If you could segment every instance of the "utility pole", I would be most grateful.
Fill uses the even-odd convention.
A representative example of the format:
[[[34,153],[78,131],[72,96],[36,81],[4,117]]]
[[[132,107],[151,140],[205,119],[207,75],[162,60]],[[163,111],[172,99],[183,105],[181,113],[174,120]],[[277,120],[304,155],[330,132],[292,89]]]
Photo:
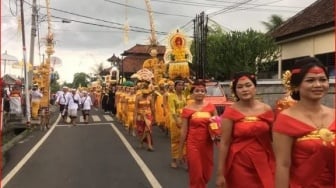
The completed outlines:
[[[207,29],[208,18],[205,18],[205,13],[203,12],[202,11],[200,15],[196,15],[196,17],[194,21],[194,33],[195,55],[196,64],[197,64],[196,78],[200,79],[204,79],[205,77],[205,66],[207,63],[207,55],[206,51],[207,39],[208,27]]]
[[[31,63],[32,67],[33,68],[28,71],[28,82],[32,85],[33,70],[34,64],[34,48],[35,44],[36,30],[37,30],[36,27],[37,21],[36,23],[37,15],[36,0],[33,0],[32,7],[32,17],[31,30],[30,47],[30,55],[29,62]]]
[[[28,127],[30,127],[30,123],[31,119],[30,115],[30,101],[29,96],[28,79],[28,67],[26,59],[26,50],[25,35],[24,18],[23,1],[24,0],[20,0],[21,16],[22,37],[23,58],[24,66],[24,76],[25,82],[24,86],[25,92],[26,113],[27,122],[26,122]]]

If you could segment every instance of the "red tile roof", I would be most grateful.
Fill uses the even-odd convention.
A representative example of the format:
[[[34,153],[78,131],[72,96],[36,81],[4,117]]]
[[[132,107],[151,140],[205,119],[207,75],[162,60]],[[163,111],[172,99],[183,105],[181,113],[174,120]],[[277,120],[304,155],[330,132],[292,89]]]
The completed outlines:
[[[147,45],[137,44],[136,45],[129,49],[125,51],[124,52],[122,55],[125,56],[132,54],[132,55],[137,54],[148,55],[152,46],[151,45]],[[159,56],[164,54],[165,53],[166,47],[161,45],[159,45],[157,46],[158,54]]]
[[[152,57],[149,55],[149,51],[151,47],[152,46],[148,45],[137,44],[131,48],[127,50],[122,54],[121,55],[123,56],[122,63],[123,69],[119,71],[121,72],[128,73],[134,73],[141,69],[144,61]],[[157,46],[158,54],[158,58],[162,60],[165,52],[166,47],[164,46]],[[109,72],[112,67],[103,70]]]
[[[149,50],[151,49],[151,45],[147,45],[137,44],[136,45],[129,49],[123,52],[125,53],[121,54],[124,56],[123,61],[123,72],[128,73],[134,73],[138,71],[138,70],[142,68],[142,65],[145,60],[151,58],[151,57],[149,54]],[[165,46],[159,46],[161,45],[157,46],[158,54],[158,58],[161,59],[162,59],[165,52]]]
[[[151,56],[134,56],[130,55],[132,56],[128,56],[123,59],[123,72],[127,72],[134,73],[141,69],[142,67],[143,62]]]
[[[318,0],[297,14],[286,21],[272,32],[271,31],[271,35],[276,38],[277,41],[305,34],[320,30],[329,28],[333,28],[335,24],[334,21],[334,0]]]

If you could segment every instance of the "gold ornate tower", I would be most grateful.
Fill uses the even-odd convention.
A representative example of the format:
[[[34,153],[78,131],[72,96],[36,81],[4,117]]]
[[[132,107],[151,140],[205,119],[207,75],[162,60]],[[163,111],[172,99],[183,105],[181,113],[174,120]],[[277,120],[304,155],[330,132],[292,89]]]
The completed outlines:
[[[45,51],[47,55],[46,59],[37,69],[33,71],[33,84],[37,84],[43,96],[40,101],[40,104],[31,108],[38,108],[41,110],[40,114],[41,119],[40,124],[42,125],[46,125],[48,128],[49,118],[49,112],[50,90],[50,58],[53,53],[54,53],[54,49],[53,34],[51,31],[50,14],[50,0],[46,0],[47,12],[48,31],[46,39],[46,51]]]
[[[49,107],[50,91],[50,58],[53,53],[54,53],[54,49],[53,34],[51,30],[51,23],[50,4],[50,0],[46,0],[47,12],[48,32],[46,42],[46,51],[45,51],[47,55],[46,61],[40,66],[40,70],[39,73],[40,73],[43,84],[43,97],[41,100],[41,107]]]

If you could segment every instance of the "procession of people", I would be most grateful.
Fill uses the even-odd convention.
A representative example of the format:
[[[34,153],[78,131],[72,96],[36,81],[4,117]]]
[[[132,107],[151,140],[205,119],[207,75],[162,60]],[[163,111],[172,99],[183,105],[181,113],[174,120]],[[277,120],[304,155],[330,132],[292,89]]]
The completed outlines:
[[[150,152],[158,152],[163,148],[156,148],[154,137],[155,129],[165,133],[160,135],[169,137],[169,141],[170,161],[166,161],[168,169],[185,169],[188,174],[189,188],[205,188],[211,179],[215,181],[218,188],[238,188],[242,187],[261,188],[333,188],[335,184],[335,109],[328,107],[321,102],[329,91],[329,74],[325,67],[317,58],[311,57],[302,58],[296,61],[290,70],[287,70],[283,76],[284,95],[274,104],[266,104],[256,97],[258,88],[256,74],[248,72],[238,72],[234,74],[230,85],[234,100],[231,106],[226,107],[223,113],[219,115],[215,105],[204,101],[207,93],[206,80],[193,79],[185,72],[184,65],[173,65],[182,67],[170,71],[171,76],[167,72],[170,66],[162,66],[162,62],[156,57],[157,52],[151,48],[151,59],[147,60],[142,69],[135,73],[134,79],[120,82],[111,82],[104,87],[96,86],[89,88],[71,88],[64,86],[55,95],[55,104],[59,106],[59,112],[62,118],[62,123],[75,127],[81,122],[90,124],[90,111],[94,108],[101,109],[102,113],[110,114],[113,119],[118,122],[127,133],[138,140],[138,145],[134,146]],[[38,85],[34,85],[30,92],[32,119],[39,117],[40,102],[43,95]],[[5,94],[14,99],[22,95],[14,89]],[[181,56],[175,56],[169,63],[175,63]],[[169,52],[174,54],[174,49]],[[80,121],[80,116],[85,121]],[[176,38],[180,44],[180,38]]]
[[[265,103],[256,98],[257,88],[257,78],[255,74],[248,72],[238,72],[232,77],[231,88],[234,100],[232,105],[226,108],[223,114],[218,114],[214,104],[203,102],[207,92],[205,80],[192,80],[183,65],[175,64],[175,68],[166,75],[169,64],[165,71],[161,71],[163,67],[156,56],[156,51],[151,49],[151,59],[145,61],[142,69],[135,73],[135,79],[117,83],[111,83],[96,95],[90,91],[81,92],[64,87],[57,99],[64,122],[70,117],[70,124],[76,127],[77,111],[78,107],[83,105],[84,123],[88,123],[90,107],[94,104],[88,96],[101,96],[95,97],[104,113],[110,113],[127,131],[130,135],[137,138],[139,147],[151,152],[157,152],[153,138],[155,126],[166,133],[170,138],[171,161],[167,161],[167,166],[173,169],[181,168],[186,169],[189,175],[189,188],[205,188],[211,179],[215,179],[217,188],[243,188],[247,187],[264,188],[332,188],[335,184],[335,110],[322,104],[321,101],[327,93],[329,88],[329,75],[325,68],[318,59],[312,57],[302,58],[295,63],[292,69],[287,71],[283,78],[285,94],[275,105]],[[185,60],[188,56],[179,55],[174,56],[170,63],[181,63],[180,57]],[[214,161],[215,155],[214,148],[218,150],[217,164]],[[177,40],[174,45],[180,44],[180,36],[172,39]],[[174,53],[176,49],[169,52]],[[158,67],[160,71],[155,71]]]
[[[156,152],[153,127],[156,126],[161,129],[167,129],[170,139],[171,161],[167,161],[167,165],[174,169],[182,167],[188,169],[189,177],[189,187],[206,187],[211,178],[215,178],[217,187],[253,187],[276,188],[289,187],[293,188],[308,187],[332,188],[335,184],[335,173],[334,169],[335,155],[335,110],[320,103],[328,91],[329,85],[327,71],[317,59],[309,57],[298,61],[290,71],[291,75],[284,78],[291,86],[285,85],[290,97],[291,104],[281,108],[264,103],[255,97],[257,90],[257,79],[253,73],[245,72],[239,72],[233,77],[232,86],[235,102],[225,110],[223,114],[218,114],[214,105],[203,101],[207,91],[203,80],[195,80],[189,88],[184,86],[188,79],[162,80],[157,86],[153,86],[150,82],[141,80],[130,85],[117,87],[118,98],[115,104],[117,111],[117,119],[131,134],[139,139],[139,146],[151,152]],[[209,130],[213,117],[220,117],[221,139],[217,146],[211,138]],[[218,150],[218,161],[214,167],[214,147]],[[133,114],[123,114],[131,110]],[[164,117],[156,118],[163,113]],[[308,109],[308,105],[316,107]],[[127,118],[133,118],[132,122]],[[215,174],[211,173],[216,169]]]
[[[169,136],[170,161],[166,165],[173,169],[184,168],[189,175],[189,188],[205,188],[210,180],[214,179],[218,188],[288,188],[332,188],[335,184],[335,109],[322,105],[321,101],[327,93],[329,88],[329,76],[327,70],[319,60],[312,57],[308,57],[297,60],[291,69],[286,71],[283,77],[283,83],[285,94],[274,104],[266,104],[256,97],[257,91],[257,79],[256,74],[242,71],[234,74],[230,86],[234,101],[231,106],[226,107],[222,114],[218,114],[215,105],[204,101],[207,93],[206,80],[198,79],[191,79],[188,66],[188,60],[192,57],[187,49],[183,50],[186,42],[179,32],[171,37],[171,48],[166,51],[165,59],[167,66],[157,56],[157,51],[154,46],[150,50],[150,58],[144,61],[142,69],[138,70],[130,80],[116,81],[110,82],[103,87],[85,88],[72,88],[64,87],[57,94],[56,103],[59,107],[63,122],[76,127],[79,116],[83,116],[85,125],[89,123],[90,110],[93,106],[101,109],[103,113],[108,113],[132,136],[138,140],[138,147],[153,153],[162,148],[155,148],[155,141],[153,137],[155,126]],[[41,96],[34,87],[32,91],[33,107],[38,105],[38,100]],[[218,161],[214,163],[215,155],[214,149],[218,150]],[[35,108],[32,113],[35,117],[37,112]]]

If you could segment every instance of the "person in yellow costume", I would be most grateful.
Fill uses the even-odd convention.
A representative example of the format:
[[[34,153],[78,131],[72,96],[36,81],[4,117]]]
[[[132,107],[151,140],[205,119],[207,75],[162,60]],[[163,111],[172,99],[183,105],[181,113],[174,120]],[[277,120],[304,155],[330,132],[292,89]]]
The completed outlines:
[[[130,135],[134,136],[136,135],[135,132],[134,117],[135,106],[136,92],[136,88],[134,86],[130,86],[132,87],[129,87],[129,94],[126,96],[125,101],[126,112],[127,118],[126,123],[128,126],[128,131]]]
[[[168,98],[168,104],[170,116],[170,128],[171,148],[171,155],[172,159],[171,166],[173,168],[177,168],[178,166],[177,162],[180,156],[179,150],[180,140],[181,125],[182,121],[180,116],[183,108],[186,106],[186,98],[184,94],[183,93],[184,85],[184,81],[180,80],[176,80],[178,81],[175,81],[175,93],[171,94]]]
[[[123,95],[122,93],[120,101],[121,103],[122,118],[122,122],[127,130],[129,127],[127,115],[127,103],[126,105],[128,94],[129,96],[130,88],[129,86],[123,86],[124,90],[123,91]]]
[[[167,90],[164,95],[163,98],[164,113],[165,121],[165,125],[166,133],[167,135],[170,129],[170,114],[169,109],[168,98],[173,94],[174,94],[175,90],[174,92],[174,82],[170,80],[167,83]]]
[[[115,105],[117,110],[116,115],[116,119],[117,117],[118,121],[121,121],[122,112],[121,109],[120,97],[122,93],[122,87],[123,86],[119,85],[118,84],[115,96]]]
[[[121,122],[125,125],[123,126],[127,126],[125,124],[126,120],[125,103],[125,98],[127,94],[127,88],[126,86],[122,86],[121,95],[120,93],[119,100],[120,104],[121,116],[120,118]]]
[[[154,103],[154,101],[151,94],[153,92],[147,87],[141,89],[141,94],[137,95],[135,100],[134,121],[134,125],[136,125],[137,133],[138,136],[140,141],[141,147],[142,147],[144,143],[147,143],[147,150],[150,151],[154,151],[153,145],[152,128],[153,123],[155,118]]]
[[[188,105],[194,102],[194,101],[190,92],[192,86],[194,82],[194,81],[189,78],[185,79],[187,80],[184,84],[184,90],[183,92],[186,97],[187,103]]]
[[[150,51],[150,53],[149,53],[151,57],[150,59],[145,60],[142,66],[142,67],[147,69],[151,71],[153,73],[154,73],[154,69],[155,65],[156,64],[160,61],[159,60],[157,57],[157,50],[154,48],[153,47]]]
[[[165,128],[165,119],[164,110],[163,99],[166,92],[165,87],[165,81],[163,78],[159,83],[157,87],[157,89],[153,94],[154,101],[155,105],[155,117],[156,117],[155,121],[156,125],[160,127],[163,131]]]
[[[41,97],[42,99],[43,95],[38,89],[38,86],[36,85],[34,85],[31,92],[31,98],[32,114],[32,119],[37,119],[38,117],[38,110],[39,112]]]
[[[166,66],[162,60],[161,60],[157,57],[158,53],[157,49],[154,47],[150,49],[150,53],[149,53],[151,57],[150,59],[145,60],[142,67],[145,68],[149,69],[153,74],[154,76],[154,83],[158,84],[159,82],[164,76],[166,70]]]

